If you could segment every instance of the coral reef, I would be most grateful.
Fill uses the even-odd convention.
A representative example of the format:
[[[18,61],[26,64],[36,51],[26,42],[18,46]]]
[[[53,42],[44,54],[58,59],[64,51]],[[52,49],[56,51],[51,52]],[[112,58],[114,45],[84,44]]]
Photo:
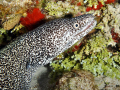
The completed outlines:
[[[60,75],[65,71],[70,71],[74,69],[83,69],[88,70],[94,74],[96,76],[104,75],[107,76],[111,76],[109,77],[120,79],[120,51],[118,49],[114,52],[113,47],[116,47],[116,45],[120,44],[120,22],[119,24],[120,18],[120,4],[118,3],[114,0],[1,0],[0,3],[0,18],[3,27],[0,28],[0,44],[2,43],[4,38],[7,37],[7,39],[11,39],[8,34],[6,30],[10,30],[11,29],[12,33],[19,30],[25,26],[29,29],[30,28],[37,22],[44,18],[47,19],[51,19],[63,17],[67,14],[73,14],[74,17],[80,15],[88,13],[98,16],[98,23],[96,27],[95,26],[96,33],[92,34],[91,37],[89,37],[78,42],[70,49],[66,51],[62,54],[57,57],[50,65],[54,68],[53,72],[55,72],[53,76]],[[112,46],[112,50],[108,50],[108,46]],[[62,86],[58,87],[55,88],[62,88]],[[69,75],[72,75],[71,71]],[[19,20],[21,24],[17,24],[19,23]],[[65,85],[67,84],[66,82]]]
[[[96,77],[94,78],[95,82],[97,85],[99,90],[103,90],[103,88],[106,90],[119,90],[120,88],[120,80],[119,80],[115,78],[106,77],[102,75],[103,76]]]
[[[11,18],[7,20],[9,21],[5,21],[3,24],[3,28],[6,30],[9,30],[13,28],[16,24],[18,24],[20,19],[22,15],[20,14],[14,16]]]
[[[7,33],[11,32],[9,33],[16,34],[18,35],[14,35],[16,36],[20,35],[18,34],[18,31],[21,35],[21,30],[23,34],[23,32],[25,32],[29,31],[27,29],[31,28],[33,24],[34,24],[38,21],[42,19],[40,18],[44,18],[44,16],[39,9],[35,8],[39,2],[37,1],[39,0],[1,0],[0,3],[0,29],[1,27],[0,31],[3,32],[4,29],[4,33],[0,33],[1,40],[0,39],[0,44],[4,43],[1,41],[6,41],[9,40],[7,41],[11,40],[11,38],[14,38]],[[10,30],[9,32],[7,31],[5,30]],[[7,40],[5,39],[6,37],[7,39]],[[27,28],[24,27],[26,26]],[[9,38],[7,38],[8,36]]]
[[[45,15],[41,13],[42,12],[38,9],[40,8],[34,8],[31,12],[27,12],[27,16],[26,17],[22,17],[20,20],[20,23],[25,26],[29,28],[31,28],[32,25],[34,25],[39,21],[43,19],[44,19]]]
[[[120,43],[120,40],[119,33],[115,33],[114,28],[112,28],[111,32],[112,38],[116,43]]]
[[[97,22],[99,22],[95,28],[95,29],[99,30],[96,34],[92,34],[90,38],[85,41],[86,42],[85,44],[81,46],[79,50],[74,52],[75,53],[71,56],[70,56],[71,54],[66,57],[65,58],[58,61],[54,61],[51,65],[53,66],[55,72],[56,72],[60,71],[62,74],[62,71],[69,71],[73,69],[83,69],[91,71],[95,76],[103,75],[108,76],[112,78],[116,78],[120,80],[120,53],[118,49],[116,51],[108,49],[108,46],[115,47],[119,40],[119,35],[120,31],[119,27],[120,27],[119,23],[120,15],[120,9],[119,7],[120,5],[116,3],[115,5],[113,4],[104,5],[99,11],[101,12],[100,15],[100,21]],[[114,28],[114,32],[112,31],[111,33],[112,28]]]
[[[89,90],[87,89],[92,90],[98,90],[97,86],[95,84],[93,75],[89,72],[88,71],[78,70],[74,70],[70,72],[67,72],[63,73],[62,77],[59,79],[58,83],[55,88],[54,90]]]
[[[120,61],[119,62],[120,58],[119,56],[120,54],[119,52],[116,52],[115,56],[114,53],[110,52],[107,52],[109,51],[105,48],[107,47],[104,47],[104,44],[100,44],[103,46],[103,49],[100,49],[98,45],[98,47],[97,52],[91,52],[90,56],[89,54],[89,59],[87,56],[87,58],[82,60],[81,64],[83,65],[83,69],[85,69],[91,71],[94,75],[98,76],[99,75],[104,75],[112,77],[117,77],[115,78],[120,79],[119,74],[120,76],[120,65],[119,67]],[[93,40],[97,41],[94,39],[93,39]]]
[[[54,0],[50,1],[48,1],[50,0],[46,1],[45,10],[47,10],[49,15],[52,16],[58,17],[62,17],[65,16],[65,15],[70,13],[74,15],[73,16],[84,14],[87,12],[90,13],[94,13],[94,14],[99,16],[100,12],[99,11],[101,8],[107,4],[113,3],[116,1],[114,0],[84,0],[86,1],[82,0],[65,0],[64,2],[60,1],[59,0],[55,2]],[[92,12],[89,12],[90,11]]]
[[[120,65],[119,67],[120,61],[119,62],[120,58],[120,56],[119,58],[120,52],[116,52],[114,55],[114,52],[109,52],[107,49],[107,45],[108,47],[109,41],[110,43],[112,39],[108,41],[105,39],[101,32],[97,33],[97,34],[92,36],[83,47],[81,47],[81,50],[77,51],[74,52],[74,55],[66,57],[65,59],[57,62],[58,61],[54,61],[51,65],[53,65],[54,68],[57,72],[57,70],[62,71],[66,70],[69,71],[73,69],[80,69],[80,68],[91,71],[95,76],[102,75],[110,76],[111,77],[115,77],[119,79],[120,79],[119,74],[120,76]]]
[[[2,6],[0,10],[4,11],[3,12],[3,14],[7,14],[10,13],[8,14],[12,13],[13,14],[25,12],[26,10],[30,8],[35,7],[36,3],[37,0],[1,0],[0,3],[1,7]]]
[[[106,7],[106,9],[104,6],[103,10],[102,8],[103,12],[101,16],[101,20],[102,19],[100,23],[97,25],[97,29],[101,29],[104,34],[105,34],[105,38],[108,39],[106,38],[111,38],[114,37],[112,36],[116,34],[113,33],[113,31],[118,34],[118,37],[116,38],[119,38],[120,32],[120,27],[119,29],[120,25],[120,22],[119,24],[120,18],[120,5],[119,4],[115,4],[115,7],[113,4],[109,5],[109,3]],[[116,39],[114,38],[113,38],[114,40]],[[113,35],[110,34],[112,33]],[[111,31],[112,29],[112,32]]]
[[[72,13],[77,14],[79,11],[77,4],[75,7],[75,5],[71,5],[69,0],[69,2],[67,1],[63,2],[61,1],[55,2],[51,1],[52,2],[48,2],[46,5],[45,9],[48,11],[49,15],[58,17],[62,17],[66,15],[67,14]]]

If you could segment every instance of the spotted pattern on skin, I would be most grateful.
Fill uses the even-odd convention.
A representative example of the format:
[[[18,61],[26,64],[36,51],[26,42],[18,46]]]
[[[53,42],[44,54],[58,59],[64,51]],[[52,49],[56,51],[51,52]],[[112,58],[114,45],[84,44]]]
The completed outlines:
[[[80,39],[84,37],[87,33],[91,31],[94,26],[96,25],[96,21],[94,20],[94,16],[90,14],[86,14],[86,15],[79,16],[74,18],[67,18],[57,19],[49,22],[43,25],[28,33],[21,36],[16,39],[11,43],[1,50],[0,51],[0,72],[1,80],[2,84],[0,85],[0,89],[19,90],[28,90],[30,87],[31,78],[37,70],[39,66],[48,64],[49,63],[58,55],[63,52],[67,49],[69,48]],[[73,24],[78,23],[79,28],[75,28],[76,25]]]

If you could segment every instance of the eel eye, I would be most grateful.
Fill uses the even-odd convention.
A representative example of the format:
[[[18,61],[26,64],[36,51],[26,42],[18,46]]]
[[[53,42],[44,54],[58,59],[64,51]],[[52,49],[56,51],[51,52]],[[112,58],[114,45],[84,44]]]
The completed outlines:
[[[78,29],[79,28],[79,24],[77,23],[75,23],[74,26],[75,29]]]

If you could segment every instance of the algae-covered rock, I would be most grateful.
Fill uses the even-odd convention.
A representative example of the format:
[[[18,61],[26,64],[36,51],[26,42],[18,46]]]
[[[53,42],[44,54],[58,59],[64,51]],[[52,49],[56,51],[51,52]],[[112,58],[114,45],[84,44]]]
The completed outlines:
[[[93,75],[89,72],[88,71],[78,70],[74,70],[70,72],[63,73],[62,77],[59,79],[58,84],[57,86],[56,84],[55,90],[98,90],[97,86],[95,84]]]
[[[13,28],[16,24],[18,24],[22,15],[21,14],[17,14],[19,15],[15,15],[12,19],[11,17],[7,22],[6,20],[3,24],[3,28],[6,30],[9,30]]]
[[[61,17],[65,16],[65,15],[70,13],[75,14],[77,14],[79,11],[79,9],[77,5],[71,5],[70,1],[66,1],[64,2],[60,1],[56,2],[52,1],[50,1],[46,3],[46,5],[45,9],[48,11],[49,15],[57,17]]]

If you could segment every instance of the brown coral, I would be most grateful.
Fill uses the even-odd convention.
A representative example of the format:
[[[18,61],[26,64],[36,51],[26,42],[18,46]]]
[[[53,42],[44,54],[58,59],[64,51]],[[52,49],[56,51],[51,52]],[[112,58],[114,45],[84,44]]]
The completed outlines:
[[[3,24],[3,28],[6,30],[9,30],[13,28],[16,24],[18,24],[22,15],[20,14],[19,14],[15,16],[7,21],[6,20]]]
[[[94,82],[94,78],[92,74],[90,72],[81,70],[75,70],[73,71],[64,73],[62,77],[60,78],[58,82],[60,84],[56,85],[56,86],[55,90],[98,90],[98,89]]]

